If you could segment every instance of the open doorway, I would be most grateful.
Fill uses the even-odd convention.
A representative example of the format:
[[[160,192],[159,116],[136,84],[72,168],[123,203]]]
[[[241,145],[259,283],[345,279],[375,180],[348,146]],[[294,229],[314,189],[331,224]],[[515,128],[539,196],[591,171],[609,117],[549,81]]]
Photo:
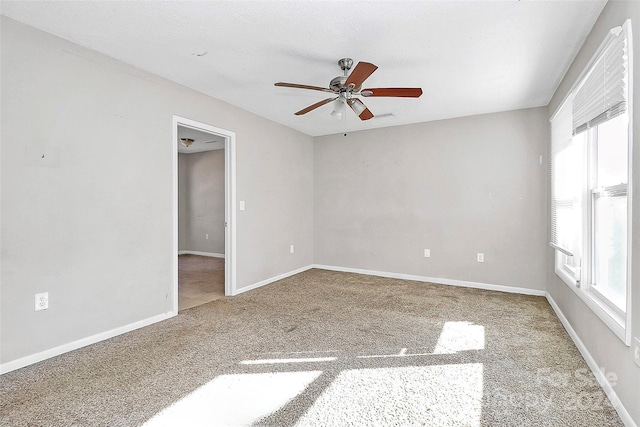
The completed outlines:
[[[226,295],[233,295],[235,291],[235,243],[234,198],[235,133],[174,115],[174,202],[174,256],[172,304],[173,313],[212,301]]]

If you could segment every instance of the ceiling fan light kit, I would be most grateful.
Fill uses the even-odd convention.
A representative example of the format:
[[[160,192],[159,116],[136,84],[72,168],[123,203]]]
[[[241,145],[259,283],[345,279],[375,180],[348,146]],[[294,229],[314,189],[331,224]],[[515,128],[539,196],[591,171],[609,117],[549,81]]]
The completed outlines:
[[[295,113],[295,115],[303,115],[329,103],[334,102],[334,109],[330,115],[339,119],[343,116],[346,104],[356,113],[361,120],[369,120],[375,116],[360,99],[354,96],[373,97],[402,97],[417,98],[422,95],[422,88],[378,88],[362,89],[362,84],[378,67],[373,64],[360,61],[350,73],[353,62],[352,58],[342,58],[337,63],[343,71],[343,75],[333,78],[329,84],[329,88],[281,82],[275,84],[274,86],[313,90],[331,93],[336,97],[324,99]]]
[[[188,148],[190,146],[194,143],[194,139],[188,138],[180,138],[180,141],[183,146]]]
[[[346,110],[346,106],[345,101],[343,98],[338,98],[340,99],[336,99],[333,103],[334,104],[334,108],[332,112],[331,111],[331,116],[339,120],[341,120],[343,117]]]

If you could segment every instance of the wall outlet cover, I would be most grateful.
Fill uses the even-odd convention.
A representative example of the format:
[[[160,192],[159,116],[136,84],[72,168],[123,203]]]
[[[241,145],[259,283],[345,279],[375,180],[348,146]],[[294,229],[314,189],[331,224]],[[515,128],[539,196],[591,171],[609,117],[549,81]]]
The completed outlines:
[[[37,311],[44,310],[48,308],[48,292],[43,292],[45,293],[41,293],[35,294],[35,311]]]
[[[633,347],[634,361],[637,366],[640,367],[640,338],[635,338]]]

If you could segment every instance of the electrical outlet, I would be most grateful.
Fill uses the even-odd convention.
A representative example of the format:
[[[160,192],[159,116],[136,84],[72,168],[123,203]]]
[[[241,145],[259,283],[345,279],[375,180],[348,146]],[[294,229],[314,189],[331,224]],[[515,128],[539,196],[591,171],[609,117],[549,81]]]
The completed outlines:
[[[640,367],[640,338],[635,338],[634,341],[634,350],[633,348],[634,354],[634,361],[637,366]]]
[[[241,201],[243,200],[239,201],[239,210],[244,211],[245,209],[245,201]]]
[[[208,240],[209,239],[209,235],[207,232],[205,235],[205,239]]]
[[[430,256],[430,249],[424,249],[424,256],[425,258],[429,258]]]
[[[294,245],[292,245],[294,244],[290,245],[290,253],[294,253]]]
[[[481,263],[484,262],[484,253],[477,253],[477,262]]]
[[[35,311],[38,311],[48,309],[48,292],[43,292],[45,293],[41,293],[35,294]]]

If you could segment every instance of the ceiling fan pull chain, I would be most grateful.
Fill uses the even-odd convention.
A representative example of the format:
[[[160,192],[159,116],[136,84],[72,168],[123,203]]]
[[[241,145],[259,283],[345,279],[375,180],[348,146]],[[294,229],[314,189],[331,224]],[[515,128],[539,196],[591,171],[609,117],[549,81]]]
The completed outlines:
[[[346,104],[345,106],[345,112],[343,120],[344,120],[344,137],[348,136],[347,135],[347,119],[346,108]]]

